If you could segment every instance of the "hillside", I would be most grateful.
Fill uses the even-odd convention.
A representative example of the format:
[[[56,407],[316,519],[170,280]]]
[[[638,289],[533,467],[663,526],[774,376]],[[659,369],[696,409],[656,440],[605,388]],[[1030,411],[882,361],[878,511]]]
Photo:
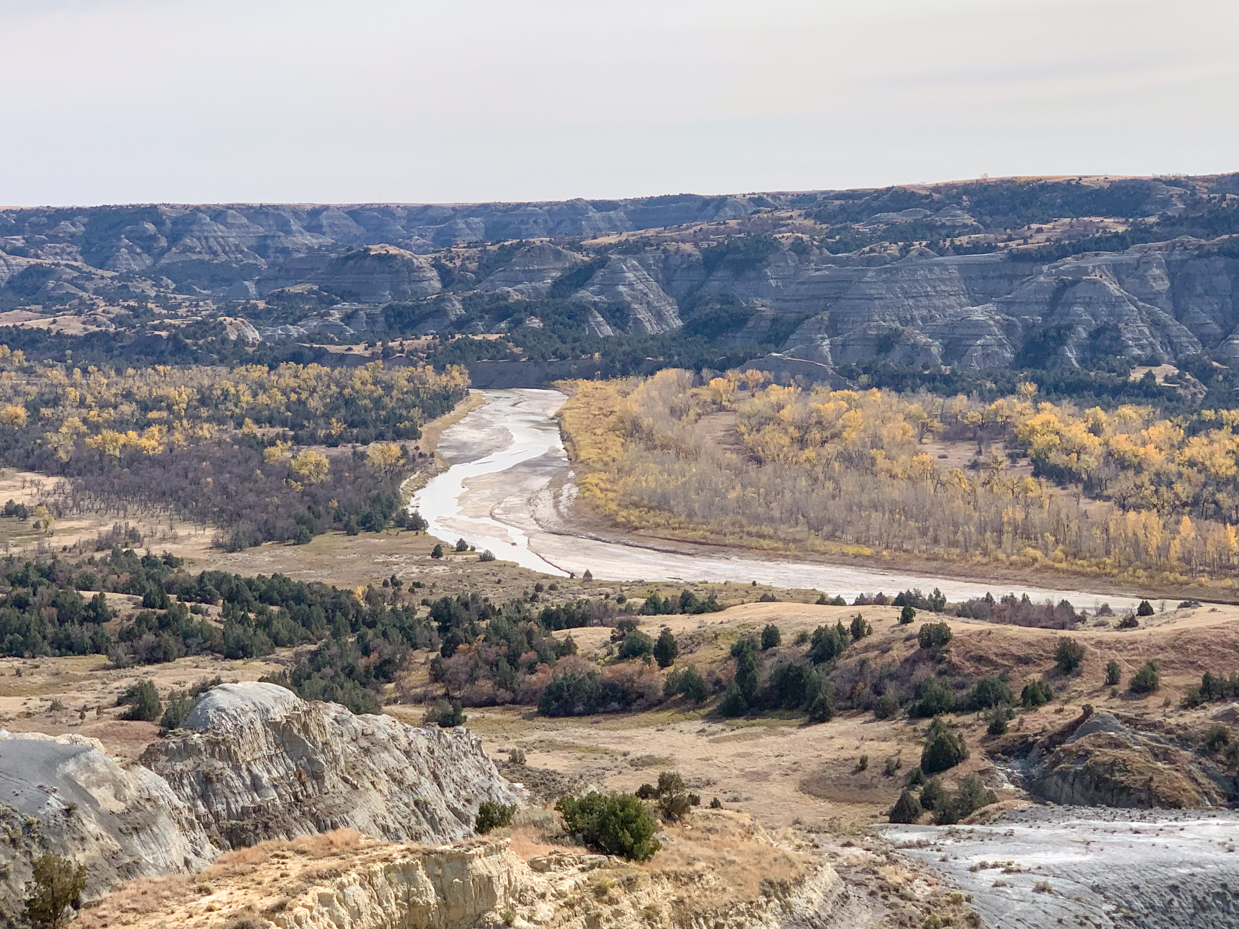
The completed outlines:
[[[1125,374],[1135,362],[1185,364],[1212,377],[1208,358],[1227,364],[1239,354],[1236,276],[1239,269],[1239,174],[1206,178],[993,180],[875,190],[645,198],[625,201],[437,206],[166,205],[4,210],[0,217],[0,323],[17,327],[5,341],[37,355],[184,361],[282,357],[357,360],[356,355],[314,346],[387,342],[382,354],[467,361],[493,378],[506,376],[479,361],[591,362],[606,374],[647,370],[665,363],[721,368],[779,353],[765,365],[817,377],[858,376],[873,364],[898,369],[1074,369]],[[564,373],[525,369],[528,382]]]

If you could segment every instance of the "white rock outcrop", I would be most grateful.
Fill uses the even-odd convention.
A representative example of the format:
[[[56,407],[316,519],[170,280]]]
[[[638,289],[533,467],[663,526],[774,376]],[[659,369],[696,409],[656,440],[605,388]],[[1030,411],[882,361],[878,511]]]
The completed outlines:
[[[275,838],[289,838],[349,827],[369,836],[395,841],[444,842],[471,834],[478,806],[487,799],[513,804],[522,800],[519,790],[502,778],[473,735],[462,728],[410,727],[388,716],[355,715],[337,704],[306,702],[278,685],[251,682],[218,686],[199,699],[182,730],[149,747],[140,761],[165,779],[211,837],[222,846],[235,847]]]
[[[13,734],[0,729],[0,828],[8,839],[0,844],[0,923],[14,915],[30,875],[32,858],[49,852],[72,858],[87,868],[87,899],[98,897],[117,884],[135,878],[194,872],[208,865],[220,851],[164,780],[141,765],[121,766],[97,741],[73,735],[54,737],[37,734]]]

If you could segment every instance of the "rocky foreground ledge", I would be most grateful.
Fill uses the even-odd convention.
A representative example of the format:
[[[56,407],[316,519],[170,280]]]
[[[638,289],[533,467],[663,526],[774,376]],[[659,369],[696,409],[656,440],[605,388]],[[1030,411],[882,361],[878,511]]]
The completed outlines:
[[[98,898],[117,885],[132,878],[196,872],[230,848],[348,828],[380,840],[444,843],[470,835],[478,807],[487,799],[519,804],[522,792],[503,778],[466,729],[412,728],[386,716],[356,716],[337,704],[307,702],[275,684],[225,684],[202,695],[182,729],[149,747],[137,765],[123,767],[95,740],[0,732],[0,825],[7,841],[0,843],[0,923],[16,915],[35,856],[48,852],[69,856],[88,867],[87,900]]]

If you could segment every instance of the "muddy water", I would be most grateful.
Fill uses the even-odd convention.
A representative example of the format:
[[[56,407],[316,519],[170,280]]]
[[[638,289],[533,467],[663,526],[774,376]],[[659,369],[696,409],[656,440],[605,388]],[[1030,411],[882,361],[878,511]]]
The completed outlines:
[[[1039,600],[1064,598],[1091,611],[1105,601],[1118,610],[1136,604],[1131,598],[1069,588],[1050,588],[888,571],[860,566],[722,554],[714,547],[684,545],[671,552],[636,543],[590,538],[572,519],[571,503],[575,492],[571,469],[554,416],[567,397],[552,390],[517,389],[481,391],[487,402],[444,431],[438,450],[451,465],[414,496],[412,505],[429,521],[431,534],[450,543],[462,537],[482,551],[488,549],[498,557],[550,575],[565,576],[590,570],[595,577],[626,581],[663,581],[756,582],[791,588],[812,588],[851,599],[861,592],[896,592],[907,588],[940,589],[952,601],[1012,590]]]

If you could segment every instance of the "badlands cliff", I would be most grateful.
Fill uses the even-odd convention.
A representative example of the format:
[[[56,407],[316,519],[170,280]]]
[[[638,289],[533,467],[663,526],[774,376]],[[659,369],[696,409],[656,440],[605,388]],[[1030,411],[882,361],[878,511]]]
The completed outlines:
[[[95,899],[120,883],[135,878],[199,871],[226,849],[346,827],[377,839],[441,843],[471,835],[478,806],[487,799],[518,803],[522,794],[498,774],[475,737],[462,729],[412,728],[384,716],[355,716],[339,705],[308,703],[274,684],[246,683],[220,686],[200,697],[183,730],[149,747],[139,764],[125,767],[106,754],[99,743],[73,736],[0,735],[0,819],[8,840],[0,844],[0,918],[15,915],[35,856],[49,852],[69,856],[88,867],[87,899]]]

